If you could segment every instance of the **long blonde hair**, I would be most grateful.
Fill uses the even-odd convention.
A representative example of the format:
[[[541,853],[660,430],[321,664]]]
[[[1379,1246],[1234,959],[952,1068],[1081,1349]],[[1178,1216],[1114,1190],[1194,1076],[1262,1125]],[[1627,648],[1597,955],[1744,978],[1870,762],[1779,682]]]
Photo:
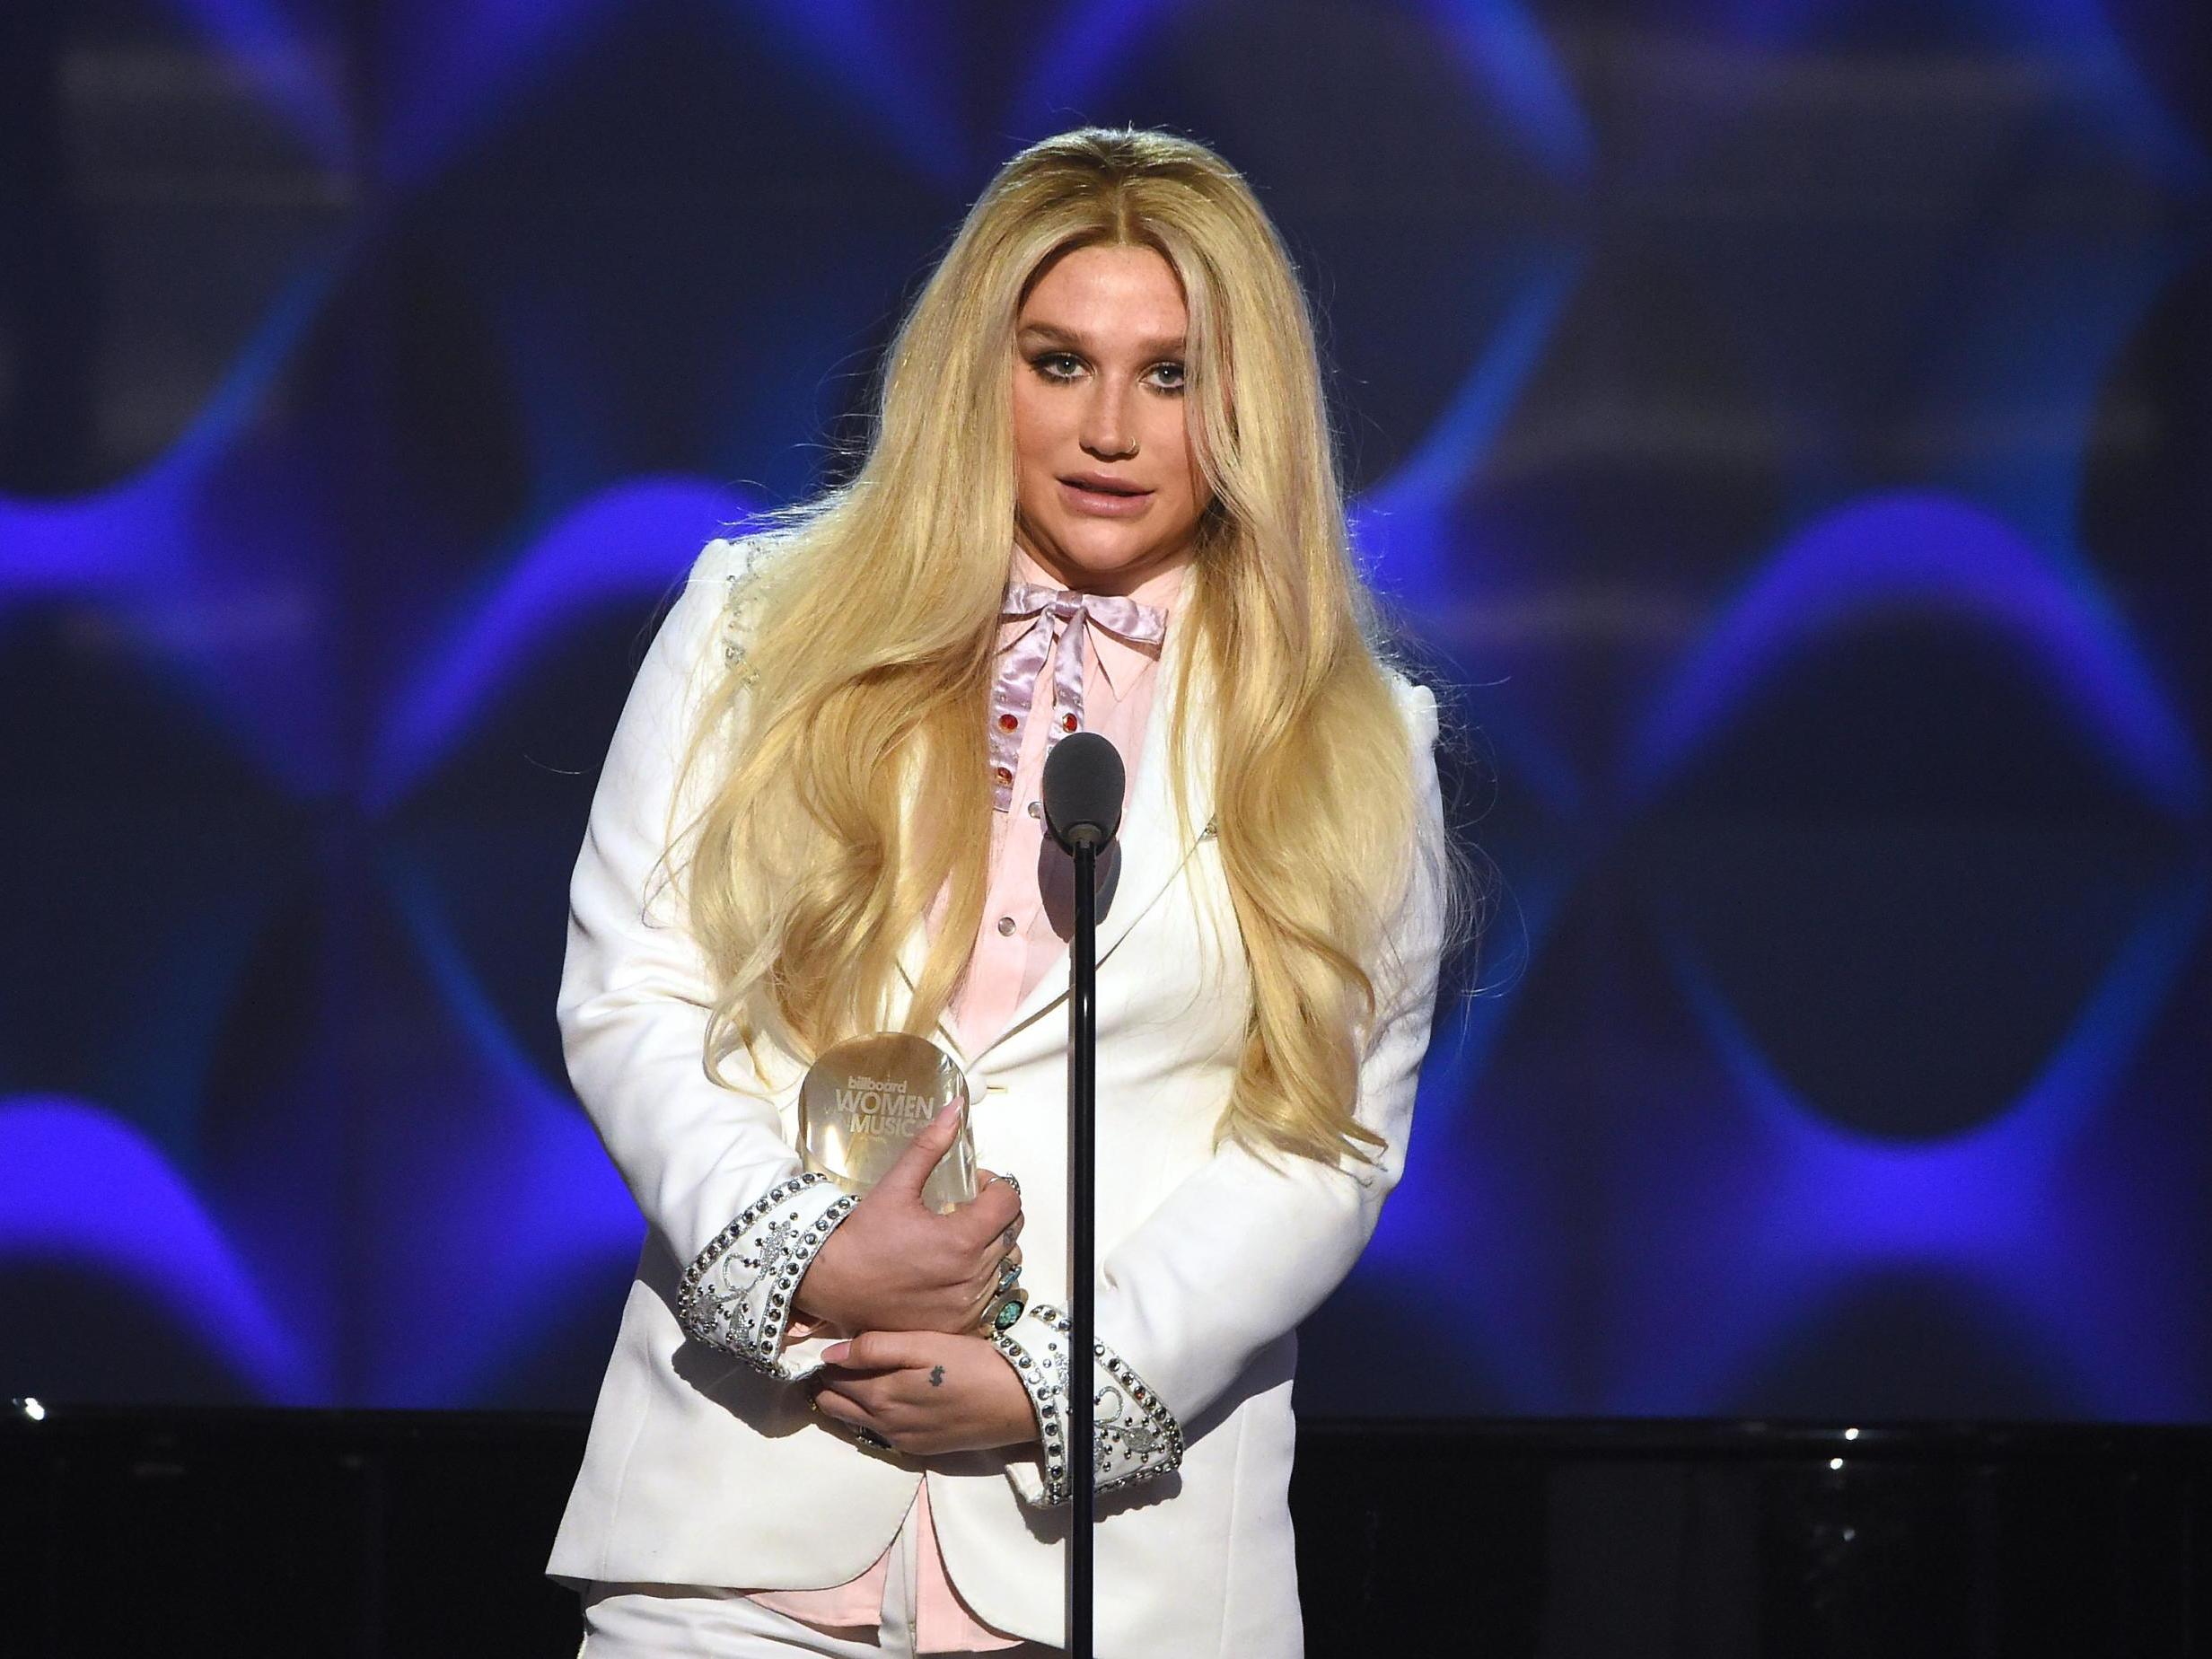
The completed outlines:
[[[989,838],[988,702],[1017,494],[1010,410],[1015,319],[1029,287],[1058,254],[1093,243],[1151,247],[1175,270],[1188,307],[1186,418],[1213,496],[1173,626],[1188,630],[1171,734],[1178,813],[1189,830],[1180,779],[1195,742],[1211,755],[1219,851],[1251,976],[1246,1035],[1217,1136],[1323,1161],[1367,1156],[1378,1138],[1353,1119],[1360,1027],[1376,1013],[1370,961],[1384,908],[1403,888],[1418,808],[1414,759],[1350,552],[1307,303],[1277,234],[1242,177],[1206,146],[1162,132],[1085,129],[1040,141],[1011,159],[978,201],[898,331],[886,359],[872,439],[851,481],[777,517],[775,557],[757,560],[744,654],[713,689],[684,766],[715,765],[689,858],[689,922],[720,983],[708,1045],[709,1069],[766,1036],[798,1058],[890,1022],[901,944],[943,892],[935,935],[904,1014],[905,1029],[927,1032],[956,989],[982,916]]]

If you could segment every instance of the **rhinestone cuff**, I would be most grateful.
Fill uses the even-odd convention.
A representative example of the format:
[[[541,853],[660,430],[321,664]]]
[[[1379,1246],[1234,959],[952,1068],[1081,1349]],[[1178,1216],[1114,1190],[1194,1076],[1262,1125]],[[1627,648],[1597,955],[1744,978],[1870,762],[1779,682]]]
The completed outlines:
[[[683,1273],[676,1312],[688,1334],[704,1344],[735,1356],[770,1375],[789,1378],[779,1358],[796,1288],[821,1244],[859,1201],[856,1196],[841,1192],[825,1173],[808,1172],[781,1182],[724,1228]]]
[[[1094,1411],[1093,1457],[1100,1494],[1177,1469],[1185,1449],[1181,1426],[1155,1392],[1106,1343],[1094,1341],[1093,1375]],[[1070,1347],[1066,1318],[1058,1309],[1033,1302],[1014,1330],[994,1333],[992,1342],[1014,1367],[1029,1396],[1038,1422],[1044,1480],[1040,1507],[1057,1506],[1068,1501],[1071,1490],[1066,1452],[1066,1401]],[[1032,1321],[1043,1328],[1040,1354],[1031,1350],[1038,1339]],[[1032,1342],[1025,1342],[1015,1333],[1028,1330]]]

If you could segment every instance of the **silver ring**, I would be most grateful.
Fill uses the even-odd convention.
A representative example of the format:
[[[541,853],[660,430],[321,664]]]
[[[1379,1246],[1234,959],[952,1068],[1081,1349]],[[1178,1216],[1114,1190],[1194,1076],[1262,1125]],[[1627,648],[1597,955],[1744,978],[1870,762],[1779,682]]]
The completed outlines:
[[[865,1426],[856,1426],[853,1432],[856,1441],[864,1446],[875,1450],[887,1452],[892,1450],[891,1443],[875,1431]]]
[[[1010,1174],[995,1172],[980,1190],[988,1190],[989,1186],[1004,1181],[1019,1197],[1022,1189],[1017,1178]]]
[[[994,1293],[994,1298],[1004,1298],[1014,1287],[1019,1279],[1022,1269],[1020,1265],[1009,1256],[1002,1258],[999,1268],[999,1278]]]

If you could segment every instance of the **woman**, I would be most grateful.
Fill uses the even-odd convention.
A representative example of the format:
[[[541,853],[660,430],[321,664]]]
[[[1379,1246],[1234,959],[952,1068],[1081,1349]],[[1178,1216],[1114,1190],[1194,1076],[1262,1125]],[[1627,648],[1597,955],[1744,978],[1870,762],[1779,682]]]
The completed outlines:
[[[571,1077],[651,1226],[550,1571],[585,1590],[588,1654],[1042,1651],[1063,1639],[1066,962],[1067,867],[1039,823],[1037,779],[1052,742],[1079,726],[1108,734],[1128,761],[1129,791],[1099,936],[1098,1353],[1080,1376],[1097,1396],[1099,1648],[1103,1655],[1268,1656],[1301,1648],[1287,1493],[1295,1327],[1350,1269],[1400,1168],[1450,895],[1433,757],[1435,701],[1379,658],[1350,561],[1305,302],[1274,231],[1242,179],[1205,147],[1162,134],[1089,130],[1040,142],[1012,160],[976,205],[891,346],[873,443],[856,478],[750,542],[710,544],[645,661],[612,742],[575,876],[560,1014]],[[894,1174],[857,1201],[798,1168],[793,1104],[803,1063],[834,1041],[895,1027],[932,1036],[965,1071],[978,1158],[1009,1173],[946,1216],[922,1207],[918,1180],[956,1127],[942,1119]],[[1017,1268],[1029,1305],[998,1329]]]

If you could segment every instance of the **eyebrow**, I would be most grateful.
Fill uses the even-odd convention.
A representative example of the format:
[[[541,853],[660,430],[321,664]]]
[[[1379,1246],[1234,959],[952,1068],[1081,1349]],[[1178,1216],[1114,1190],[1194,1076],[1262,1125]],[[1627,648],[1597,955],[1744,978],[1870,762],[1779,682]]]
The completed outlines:
[[[1031,322],[1022,326],[1018,331],[1021,336],[1036,335],[1049,340],[1082,350],[1088,350],[1088,344],[1082,335],[1055,324],[1045,322]],[[1145,340],[1138,343],[1137,351],[1140,356],[1168,355],[1183,352],[1187,343],[1184,335]]]

